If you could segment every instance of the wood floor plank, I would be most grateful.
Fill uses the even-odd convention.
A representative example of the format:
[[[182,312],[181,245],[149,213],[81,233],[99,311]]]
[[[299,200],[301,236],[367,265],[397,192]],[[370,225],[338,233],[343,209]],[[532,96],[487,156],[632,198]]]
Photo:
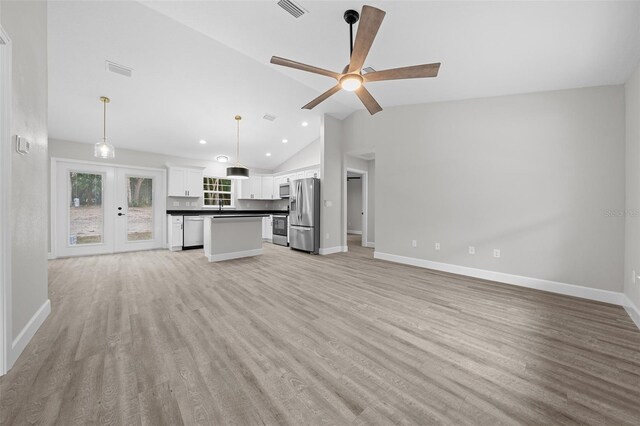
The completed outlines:
[[[473,425],[552,424],[640,425],[640,333],[623,309],[618,306],[375,260],[370,249],[351,245],[348,253],[316,257],[265,243],[263,256],[209,264],[200,251],[151,251],[50,261],[50,293],[52,312],[10,372],[0,379],[0,424],[207,425],[334,424],[338,425],[437,424]]]

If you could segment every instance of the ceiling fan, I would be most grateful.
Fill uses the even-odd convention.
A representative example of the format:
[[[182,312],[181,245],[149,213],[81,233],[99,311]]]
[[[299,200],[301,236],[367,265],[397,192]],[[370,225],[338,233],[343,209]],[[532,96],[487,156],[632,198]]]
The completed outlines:
[[[372,116],[383,109],[365,87],[365,83],[380,81],[402,79],[436,77],[439,71],[440,63],[418,65],[372,72],[362,74],[362,68],[367,56],[386,13],[379,9],[365,5],[362,9],[362,20],[356,10],[347,10],[344,15],[344,19],[350,25],[350,48],[351,54],[349,64],[339,73],[298,62],[275,56],[271,58],[270,63],[331,77],[337,80],[337,84],[333,87],[304,106],[303,109],[311,109],[342,89],[349,91],[354,91]],[[353,43],[353,25],[360,20],[355,41]]]

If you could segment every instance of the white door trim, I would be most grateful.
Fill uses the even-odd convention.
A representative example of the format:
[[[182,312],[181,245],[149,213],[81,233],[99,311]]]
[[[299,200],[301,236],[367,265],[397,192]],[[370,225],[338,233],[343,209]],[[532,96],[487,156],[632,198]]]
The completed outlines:
[[[80,160],[58,157],[51,157],[50,174],[51,193],[50,200],[50,259],[54,259],[58,257],[59,253],[56,247],[57,237],[56,229],[57,217],[57,199],[56,201],[57,186],[56,182],[58,163],[73,163],[82,166],[90,166],[113,167],[115,171],[122,169],[134,169],[143,171],[161,172],[160,184],[161,184],[158,200],[160,208],[163,214],[159,216],[161,223],[161,244],[159,248],[166,246],[166,215],[163,213],[166,212],[166,195],[167,191],[166,184],[166,169],[162,168],[135,166],[123,164],[115,164],[97,161]]]
[[[9,359],[9,351],[12,346],[12,332],[11,257],[11,171],[12,145],[10,127],[11,120],[12,64],[11,39],[0,25],[0,376],[6,373],[11,367]]]
[[[348,211],[347,207],[348,199],[347,178],[348,172],[354,172],[362,175],[361,182],[362,180],[362,226],[361,245],[366,248],[367,244],[368,238],[367,232],[368,226],[368,171],[346,167],[343,173],[344,190],[343,199],[343,227],[344,245],[347,246],[347,221]]]

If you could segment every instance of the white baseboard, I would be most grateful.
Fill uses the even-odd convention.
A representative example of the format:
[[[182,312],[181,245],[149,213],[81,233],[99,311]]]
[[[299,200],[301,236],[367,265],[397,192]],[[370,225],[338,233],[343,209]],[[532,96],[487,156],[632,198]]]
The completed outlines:
[[[348,235],[349,234],[362,235],[362,231],[352,230],[347,230]]]
[[[248,250],[229,253],[211,255],[207,255],[209,262],[215,262],[228,260],[240,258],[257,256],[263,254],[263,248]]]
[[[365,246],[371,248],[375,248],[375,242],[367,242],[366,241]]]
[[[384,253],[376,251],[373,258],[451,273],[530,288],[608,303],[619,305],[623,305],[623,293],[585,287],[572,284],[564,283],[485,270],[426,260]]]
[[[623,294],[623,306],[635,324],[640,330],[640,309],[630,300],[626,294]]]
[[[348,247],[346,246],[336,246],[334,247],[324,248],[320,248],[319,250],[319,254],[322,255],[326,255],[343,252],[348,252]]]
[[[52,255],[54,254],[50,252],[48,252],[47,257],[48,260],[52,260],[56,259],[56,256]]]
[[[50,301],[48,298],[31,318],[19,334],[17,335],[13,341],[7,357],[7,371],[11,368],[20,355],[31,340],[37,331],[51,312],[51,306]]]

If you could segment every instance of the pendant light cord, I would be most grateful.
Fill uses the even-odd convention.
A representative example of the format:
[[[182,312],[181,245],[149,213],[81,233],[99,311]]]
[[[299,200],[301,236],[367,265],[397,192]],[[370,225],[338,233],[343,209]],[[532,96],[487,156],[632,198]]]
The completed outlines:
[[[240,128],[240,124],[241,116],[236,114],[235,119],[237,123],[237,162],[235,163],[240,164],[239,157],[239,140]]]
[[[106,101],[103,100],[103,141],[107,142],[106,141]]]

